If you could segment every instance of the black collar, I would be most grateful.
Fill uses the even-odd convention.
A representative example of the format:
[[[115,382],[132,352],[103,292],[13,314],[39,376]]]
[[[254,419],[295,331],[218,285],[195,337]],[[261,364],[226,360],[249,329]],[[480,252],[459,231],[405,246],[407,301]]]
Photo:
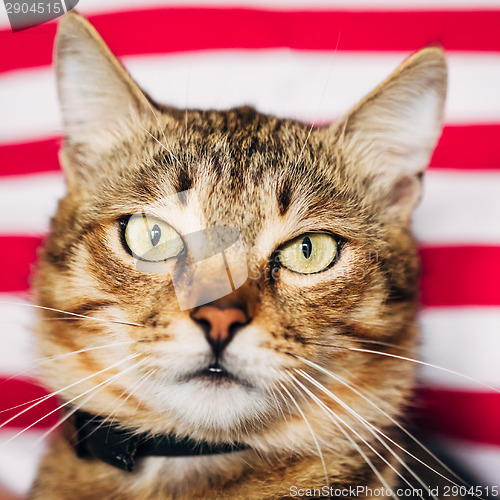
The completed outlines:
[[[205,442],[196,442],[188,438],[181,439],[171,435],[152,436],[146,433],[138,434],[108,422],[102,417],[80,411],[74,413],[74,423],[76,430],[76,441],[75,445],[77,456],[81,458],[89,458],[98,459],[125,471],[133,472],[136,458],[151,456],[195,456],[228,453],[246,449],[245,445],[239,443],[231,444],[212,444]]]

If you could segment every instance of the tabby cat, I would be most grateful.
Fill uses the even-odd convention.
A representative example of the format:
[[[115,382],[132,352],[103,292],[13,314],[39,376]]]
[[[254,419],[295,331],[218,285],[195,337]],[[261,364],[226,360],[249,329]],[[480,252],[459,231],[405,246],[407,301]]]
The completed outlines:
[[[53,437],[29,496],[33,500],[283,499],[300,496],[337,497],[340,491],[358,487],[357,498],[396,497],[396,483],[417,485],[442,476],[426,467],[411,469],[404,439],[409,439],[398,422],[411,397],[415,366],[402,357],[413,358],[418,336],[416,324],[418,261],[410,228],[412,212],[420,197],[422,175],[441,132],[447,80],[446,62],[440,48],[428,47],[409,58],[395,72],[337,122],[325,127],[263,114],[247,106],[228,110],[179,110],[156,103],[139,88],[84,17],[69,12],[60,23],[54,56],[66,138],[60,156],[67,186],[43,248],[34,281],[37,303],[42,306],[37,337],[40,354],[53,360],[41,366],[41,379],[60,399],[66,429]]]

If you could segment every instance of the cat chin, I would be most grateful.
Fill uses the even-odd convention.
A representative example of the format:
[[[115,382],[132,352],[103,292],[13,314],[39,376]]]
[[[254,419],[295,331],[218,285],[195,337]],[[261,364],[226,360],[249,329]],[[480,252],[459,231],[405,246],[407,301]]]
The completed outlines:
[[[150,388],[150,402],[160,412],[164,412],[170,415],[185,429],[192,428],[197,434],[201,431],[213,432],[226,434],[241,431],[242,427],[256,427],[258,422],[262,422],[267,419],[272,412],[272,399],[259,391],[255,389],[231,379],[223,380],[213,380],[203,377],[198,377],[182,383],[169,385],[154,386]]]

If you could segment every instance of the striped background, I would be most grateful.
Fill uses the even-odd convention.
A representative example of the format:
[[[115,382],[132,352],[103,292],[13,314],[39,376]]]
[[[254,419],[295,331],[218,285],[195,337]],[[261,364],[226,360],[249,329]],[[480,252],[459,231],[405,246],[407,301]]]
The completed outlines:
[[[426,425],[441,434],[444,444],[486,484],[500,484],[500,393],[500,370],[498,362],[500,339],[500,0],[478,0],[472,3],[459,0],[270,0],[218,0],[216,4],[129,0],[80,0],[79,6],[140,83],[155,99],[182,107],[224,107],[251,103],[260,110],[322,123],[335,119],[380,81],[413,51],[435,41],[446,48],[450,69],[450,87],[445,129],[426,176],[424,197],[415,217],[415,230],[421,244],[423,271],[421,283],[423,337],[421,355],[423,360],[465,374],[465,378],[431,368],[421,368],[422,404],[427,406]],[[51,61],[55,22],[12,35],[2,4],[0,8],[0,411],[43,394],[34,384],[29,369],[34,366],[31,333],[34,317],[32,310],[22,305],[29,300],[28,276],[38,243],[47,230],[49,217],[64,189],[57,159],[61,128]],[[35,421],[55,404],[50,400],[44,407],[0,429],[0,482],[21,493],[29,484],[44,443],[38,439],[54,420],[43,420],[27,432],[9,441],[21,428]],[[0,423],[13,413],[0,413]]]

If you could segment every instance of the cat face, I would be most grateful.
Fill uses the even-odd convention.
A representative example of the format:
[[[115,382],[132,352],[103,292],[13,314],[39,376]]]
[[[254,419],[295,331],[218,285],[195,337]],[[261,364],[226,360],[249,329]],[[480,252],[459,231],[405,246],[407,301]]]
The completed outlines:
[[[239,441],[271,447],[281,433],[304,427],[302,416],[321,428],[318,406],[299,401],[298,390],[303,386],[321,399],[322,394],[307,377],[310,373],[351,407],[360,409],[365,402],[341,382],[346,380],[383,399],[389,412],[397,413],[411,385],[412,372],[395,359],[367,355],[364,350],[394,345],[412,350],[416,338],[415,305],[418,264],[409,227],[411,213],[419,197],[421,176],[440,133],[447,70],[439,49],[425,49],[404,63],[392,76],[335,124],[319,127],[266,115],[245,107],[226,111],[178,110],[156,104],[137,87],[85,20],[73,13],[60,24],[56,52],[59,91],[66,133],[61,159],[67,180],[67,195],[61,201],[43,252],[36,279],[39,304],[78,316],[46,311],[42,314],[57,321],[41,321],[39,343],[42,353],[50,355],[86,350],[77,356],[63,357],[44,368],[43,379],[74,406],[112,417],[132,428],[209,440]],[[342,405],[330,399],[326,404],[342,413]],[[333,371],[338,381],[320,369]]]

